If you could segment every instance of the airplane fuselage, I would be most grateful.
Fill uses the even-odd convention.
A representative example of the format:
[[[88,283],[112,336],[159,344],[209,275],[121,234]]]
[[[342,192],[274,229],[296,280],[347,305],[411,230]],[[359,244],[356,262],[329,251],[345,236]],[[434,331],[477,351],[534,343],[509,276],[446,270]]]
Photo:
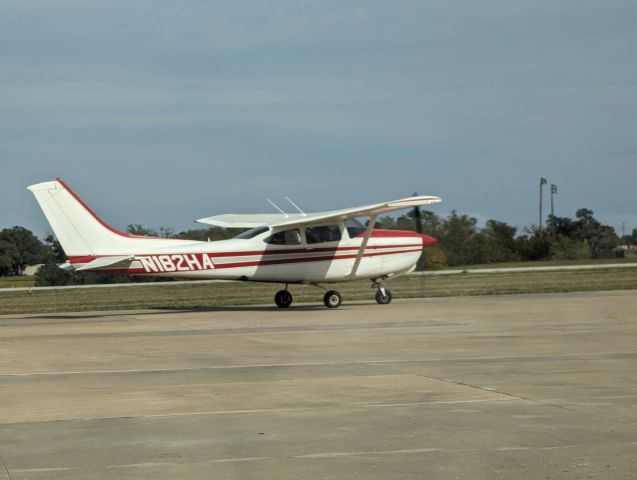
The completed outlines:
[[[368,242],[355,276],[349,276],[362,242],[362,233],[350,238],[344,223],[333,224],[339,228],[342,237],[340,241],[307,243],[304,229],[296,229],[300,235],[297,244],[274,245],[265,241],[272,236],[272,231],[267,231],[250,239],[234,239],[210,242],[195,242],[146,251],[130,252],[135,259],[123,268],[105,268],[94,271],[132,275],[145,275],[202,279],[235,279],[292,283],[307,282],[338,282],[356,279],[384,277],[412,270],[421,255],[423,246],[433,242],[432,238],[407,231],[395,231],[375,230]],[[104,258],[109,256],[82,255],[69,257],[69,261],[76,269],[98,258]]]
[[[441,202],[439,197],[417,196],[383,203],[326,212],[272,215],[266,214],[225,214],[197,220],[202,223],[231,228],[252,228],[229,240],[210,242],[133,235],[119,231],[106,223],[64,182],[58,179],[29,186],[66,254],[68,263],[61,267],[71,271],[204,279],[222,279],[286,283],[301,283],[338,282],[371,278],[373,287],[377,289],[376,301],[382,305],[391,302],[391,292],[381,285],[384,279],[413,270],[425,246],[437,242],[434,238],[413,232],[375,229],[375,219],[381,214]],[[338,308],[343,296],[335,290],[328,290],[323,297],[327,308]],[[275,294],[275,303],[282,308],[291,306],[292,296],[287,287]],[[356,217],[369,217],[367,225],[357,222]]]

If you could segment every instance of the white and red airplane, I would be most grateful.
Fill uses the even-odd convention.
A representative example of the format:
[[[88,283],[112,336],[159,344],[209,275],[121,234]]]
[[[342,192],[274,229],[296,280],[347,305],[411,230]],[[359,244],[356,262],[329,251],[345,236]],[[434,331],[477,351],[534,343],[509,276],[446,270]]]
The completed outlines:
[[[379,214],[441,202],[440,198],[432,196],[417,196],[378,204],[319,213],[271,214],[231,214],[214,216],[197,220],[201,223],[224,227],[250,229],[231,239],[209,242],[125,234],[107,224],[60,178],[28,187],[35,196],[68,259],[68,263],[60,266],[66,270],[201,279],[223,279],[283,283],[287,286],[275,294],[275,303],[281,308],[290,307],[292,296],[288,289],[289,284],[308,284],[318,286],[322,282],[333,283],[370,278],[376,291],[376,302],[387,305],[392,299],[391,292],[382,285],[383,280],[413,271],[424,247],[436,242],[435,238],[410,231],[382,230],[373,228]],[[339,307],[343,299],[338,291],[330,290],[324,294],[324,303],[329,308]],[[356,217],[370,217],[367,228]]]

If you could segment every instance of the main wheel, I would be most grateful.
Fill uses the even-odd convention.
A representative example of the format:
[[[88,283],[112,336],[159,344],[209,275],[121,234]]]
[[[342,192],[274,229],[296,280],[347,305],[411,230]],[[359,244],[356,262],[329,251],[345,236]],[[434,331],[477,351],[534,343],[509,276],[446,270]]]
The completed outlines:
[[[384,289],[385,294],[383,296],[383,291],[379,288],[376,293],[375,297],[378,304],[389,304],[392,300],[392,295],[390,290],[388,289]]]
[[[332,290],[325,293],[324,298],[324,303],[327,308],[338,308],[342,302],[342,298],[341,294],[337,291]]]
[[[292,302],[292,295],[289,291],[285,290],[279,290],[275,295],[274,299],[277,306],[281,308],[286,308],[290,306]]]

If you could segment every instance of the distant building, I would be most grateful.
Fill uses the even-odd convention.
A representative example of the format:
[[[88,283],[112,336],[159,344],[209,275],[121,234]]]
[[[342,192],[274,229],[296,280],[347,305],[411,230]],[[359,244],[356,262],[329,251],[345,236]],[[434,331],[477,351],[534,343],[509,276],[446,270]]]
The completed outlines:
[[[27,276],[33,276],[42,265],[43,264],[39,264],[37,265],[30,265],[26,266],[22,273],[22,275]]]

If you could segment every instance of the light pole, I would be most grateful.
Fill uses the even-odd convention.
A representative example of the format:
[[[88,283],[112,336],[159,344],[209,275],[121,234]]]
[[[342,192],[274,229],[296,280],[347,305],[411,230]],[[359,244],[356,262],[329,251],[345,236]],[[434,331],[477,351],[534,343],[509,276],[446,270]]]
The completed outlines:
[[[551,198],[550,196],[551,204],[551,234],[553,238],[555,235],[555,226],[554,205],[554,197],[558,192],[558,188],[555,184],[551,184],[550,188]]]
[[[539,185],[540,189],[539,208],[539,235],[541,238],[542,234],[542,218],[543,194],[543,185],[547,185],[547,179],[541,176]]]

